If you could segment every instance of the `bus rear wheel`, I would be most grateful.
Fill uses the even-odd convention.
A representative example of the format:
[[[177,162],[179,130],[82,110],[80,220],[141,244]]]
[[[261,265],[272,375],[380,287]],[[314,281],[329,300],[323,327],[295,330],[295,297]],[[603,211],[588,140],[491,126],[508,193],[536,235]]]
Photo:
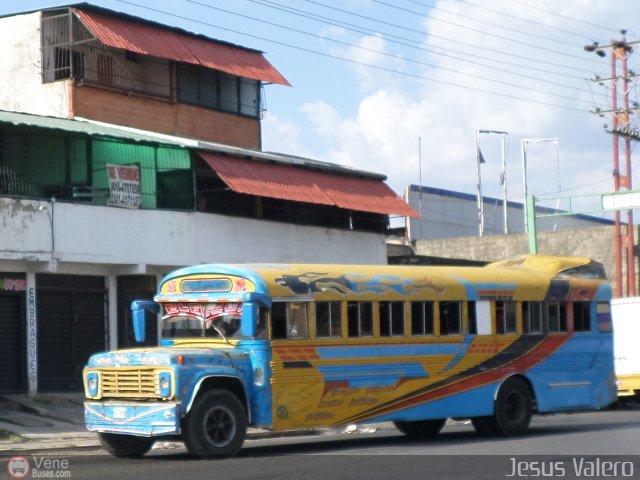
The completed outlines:
[[[503,436],[523,435],[528,429],[532,415],[532,393],[527,383],[522,378],[510,378],[501,386],[496,399],[494,415],[488,418],[490,429],[493,433]]]
[[[98,433],[98,438],[103,448],[110,454],[117,457],[128,458],[134,458],[141,457],[149,451],[156,439],[149,437],[142,437],[122,434],[102,433]]]
[[[472,417],[471,420],[473,426],[476,431],[482,435],[489,436],[497,435],[492,424],[493,418],[491,417]]]
[[[416,421],[397,421],[393,422],[397,429],[408,436],[419,438],[431,438],[437,436],[444,426],[446,422],[446,418],[444,419],[440,419]]]
[[[191,411],[183,423],[183,441],[190,454],[201,457],[224,456],[232,456],[238,453],[242,446],[246,435],[247,427],[247,417],[243,406],[236,396],[226,390],[212,390],[205,393],[197,399]]]

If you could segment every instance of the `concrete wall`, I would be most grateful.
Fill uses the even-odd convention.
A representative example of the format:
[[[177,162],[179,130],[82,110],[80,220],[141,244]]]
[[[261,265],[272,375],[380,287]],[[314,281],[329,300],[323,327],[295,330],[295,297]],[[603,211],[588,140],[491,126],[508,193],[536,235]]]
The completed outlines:
[[[28,113],[67,118],[69,109],[68,94],[68,81],[60,81],[43,85],[41,76],[42,64],[40,38],[40,12],[29,14],[0,18],[0,52],[2,52],[2,64],[0,68],[0,109]]]
[[[180,212],[157,210],[136,210],[66,203],[0,198],[0,223],[3,233],[0,237],[0,270],[4,261],[35,262],[60,272],[68,270],[85,270],[88,264],[106,272],[115,267],[128,267],[134,273],[143,273],[152,267],[165,269],[186,265],[220,262],[370,263],[386,264],[386,248],[383,235],[272,222],[196,212]]]
[[[471,237],[450,239],[415,241],[414,254],[421,256],[430,256],[457,259],[479,260],[488,262],[510,258],[529,253],[527,235],[496,235],[485,237]],[[538,234],[538,247],[539,253],[544,254],[568,256],[583,256],[591,258],[600,262],[605,266],[609,279],[613,280],[614,274],[614,226],[604,226],[556,232],[543,232]],[[639,228],[635,229],[635,238],[638,238]],[[623,225],[622,230],[623,237],[626,231]],[[626,267],[622,276],[626,279]],[[627,261],[623,259],[623,268]],[[624,288],[626,290],[626,281]]]

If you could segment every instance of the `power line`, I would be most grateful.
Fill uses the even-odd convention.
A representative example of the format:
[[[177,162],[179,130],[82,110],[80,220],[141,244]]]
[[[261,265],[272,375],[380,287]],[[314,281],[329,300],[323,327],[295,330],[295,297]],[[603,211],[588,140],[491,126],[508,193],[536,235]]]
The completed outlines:
[[[142,5],[126,0],[117,0],[118,2],[192,22],[216,28],[221,30],[275,44],[305,52],[329,58],[336,59],[350,63],[405,76],[416,79],[425,80],[440,84],[501,97],[506,98],[575,111],[582,112],[589,112],[587,110],[567,105],[555,104],[555,103],[507,94],[503,92],[497,92],[490,90],[477,88],[466,85],[436,79],[422,75],[414,74],[376,65],[374,65],[318,51],[303,47],[236,30],[184,16]]]
[[[499,10],[494,9],[465,0],[453,0],[455,1],[469,5],[475,8],[484,10],[496,14],[504,16],[508,18],[517,19],[517,20],[534,24],[560,32],[579,37],[583,39],[586,38],[584,34],[549,25],[545,23],[525,17],[509,14]],[[416,0],[406,0],[408,1],[426,6],[428,5]]]
[[[251,2],[294,15],[335,26],[339,26],[348,30],[359,33],[373,35],[380,33],[383,34],[388,41],[396,44],[450,58],[462,62],[471,64],[506,73],[512,74],[580,92],[589,93],[593,95],[592,91],[585,90],[575,86],[531,75],[518,71],[511,70],[491,65],[473,60],[466,59],[431,49],[409,44],[402,41],[394,40],[391,38],[399,38],[413,42],[415,41],[384,32],[367,28],[319,15],[314,14],[268,0],[247,0]],[[498,62],[515,66],[576,79],[584,80],[582,77],[560,74],[546,70],[507,62]],[[429,45],[425,43],[414,42],[420,45]],[[474,56],[480,58],[488,58],[486,57]],[[435,66],[435,68],[444,68],[439,66]],[[464,55],[469,55],[462,52],[459,52]],[[604,94],[596,94],[604,97]],[[443,50],[449,50],[444,47]]]
[[[552,39],[546,36],[524,31],[499,24],[480,19],[454,11],[449,10],[433,5],[428,4],[417,0],[406,0],[406,1],[432,9],[432,10],[444,12],[448,14],[467,19],[478,23],[500,28],[509,31],[547,41],[551,41],[557,44],[564,44],[573,47],[582,47],[582,45],[572,43],[564,40]],[[428,17],[439,21],[441,20],[436,17]],[[584,34],[579,36],[584,39]]]
[[[613,32],[619,33],[619,29],[614,29],[610,27],[604,26],[597,24],[577,19],[570,16],[565,15],[555,12],[517,0],[510,0],[514,3],[518,4],[522,6],[536,10],[555,16],[570,20],[575,22]]]
[[[420,65],[437,69],[465,76],[519,89],[525,88],[520,84],[494,79],[479,75],[469,73],[446,67],[440,66],[414,59],[397,55],[335,39],[318,35],[313,33],[248,15],[209,5],[196,0],[184,0],[186,2],[234,15],[305,35],[331,41],[338,44],[395,59],[406,61]],[[585,103],[592,105],[592,103],[582,99],[538,89],[536,88],[526,87],[529,91],[543,94],[559,98]],[[576,87],[575,90],[580,90]]]
[[[376,3],[387,6],[391,8],[421,16],[425,16],[433,20],[448,24],[496,38],[545,51],[578,59],[590,62],[597,62],[596,60],[588,59],[580,56],[557,50],[517,40],[504,36],[470,27],[464,26],[456,23],[441,19],[412,10],[401,7],[379,0],[371,0]]]
[[[484,51],[488,51],[502,55],[542,64],[550,65],[573,71],[579,71],[587,73],[591,75],[594,71],[591,69],[581,68],[573,66],[569,66],[565,63],[557,63],[532,57],[517,54],[510,52],[509,53],[482,45],[469,43],[429,33],[429,37],[445,41],[450,44],[451,43],[457,44]],[[305,0],[306,2],[353,16],[365,19],[371,21],[401,29],[422,35],[426,35],[425,31],[418,30],[402,26],[372,17],[356,13],[319,2],[315,0]]]

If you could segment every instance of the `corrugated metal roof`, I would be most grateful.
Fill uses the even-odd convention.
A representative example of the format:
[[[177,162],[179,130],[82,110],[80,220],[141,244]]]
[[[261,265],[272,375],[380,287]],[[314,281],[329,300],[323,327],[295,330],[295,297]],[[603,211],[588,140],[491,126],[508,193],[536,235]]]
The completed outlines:
[[[124,49],[132,52],[201,66],[222,71],[229,74],[261,81],[290,86],[289,82],[268,62],[261,52],[227,44],[196,35],[150,23],[139,22],[123,17],[89,9],[73,8],[72,10],[93,35],[103,44],[113,48]]]
[[[414,217],[418,216],[417,212],[396,194],[388,185],[378,180],[333,174],[290,166],[235,158],[210,152],[199,152],[199,154],[233,191],[241,193],[301,202],[333,206],[351,210],[384,214],[391,214]]]
[[[108,137],[120,140],[169,145],[186,148],[198,145],[197,141],[148,132],[107,124],[77,119],[73,120],[63,118],[42,116],[24,113],[4,111],[0,110],[0,123],[8,123],[17,126],[23,126],[50,129],[92,136]]]

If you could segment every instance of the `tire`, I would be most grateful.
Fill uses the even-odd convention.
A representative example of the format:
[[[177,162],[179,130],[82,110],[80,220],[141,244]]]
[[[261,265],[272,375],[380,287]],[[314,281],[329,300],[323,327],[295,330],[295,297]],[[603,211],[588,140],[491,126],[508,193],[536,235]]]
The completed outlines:
[[[504,382],[499,391],[495,403],[495,409],[493,417],[488,417],[491,429],[498,435],[505,436],[511,436],[524,434],[528,429],[532,415],[532,393],[527,383],[523,380],[519,378],[512,378]]]
[[[199,457],[232,456],[238,453],[242,446],[246,435],[247,427],[247,416],[243,406],[236,396],[226,390],[211,390],[199,396],[183,424],[183,440],[189,453]]]
[[[418,438],[432,438],[438,435],[446,423],[446,418],[444,419],[427,420],[417,421],[397,421],[393,422],[397,429],[408,436]]]
[[[473,426],[478,433],[485,436],[495,436],[496,432],[493,426],[493,417],[472,417],[471,420]]]
[[[98,438],[103,448],[110,454],[117,457],[126,458],[137,458],[141,457],[149,451],[156,440],[151,437],[142,437],[130,435],[106,433],[98,433]]]

